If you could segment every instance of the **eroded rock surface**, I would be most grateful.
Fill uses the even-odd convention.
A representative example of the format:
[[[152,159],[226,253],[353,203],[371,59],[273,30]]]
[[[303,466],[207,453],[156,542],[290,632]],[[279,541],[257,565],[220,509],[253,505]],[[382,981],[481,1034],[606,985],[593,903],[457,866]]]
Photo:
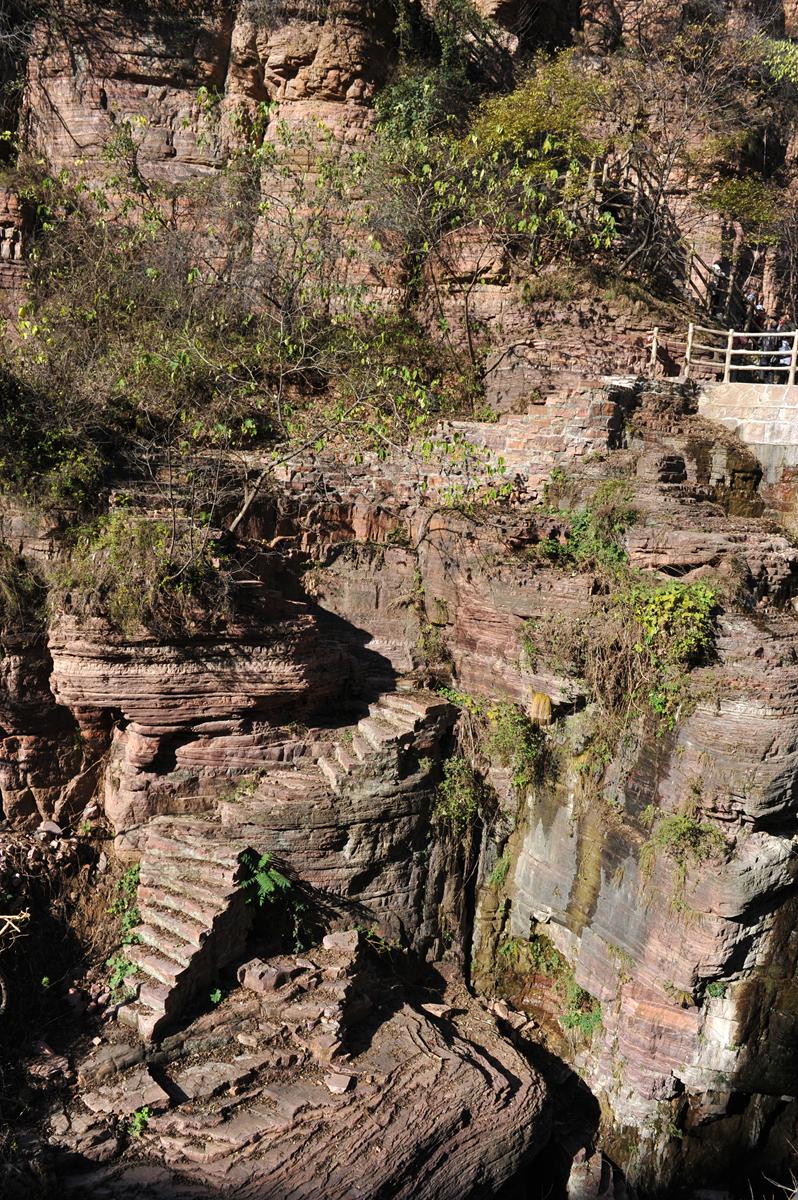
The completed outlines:
[[[140,1138],[132,1140],[127,1163],[66,1176],[67,1195],[137,1196],[145,1183],[153,1196],[195,1195],[325,1197],[378,1196],[387,1186],[395,1196],[450,1198],[491,1194],[526,1164],[546,1141],[548,1124],[544,1083],[521,1055],[498,1034],[494,1020],[462,990],[449,989],[443,1017],[430,1016],[413,990],[386,972],[353,930],[333,935],[304,955],[249,963],[241,968],[242,990],[150,1055],[149,1062],[115,1072],[116,1048],[103,1046],[80,1065],[83,1098],[53,1122],[51,1144],[64,1151],[73,1146],[91,1160],[90,1136],[99,1147],[119,1135],[124,1118],[146,1103],[150,1116]]]
[[[134,9],[111,4],[88,7],[79,2],[65,5],[54,21],[43,20],[36,30],[29,60],[24,115],[28,136],[54,168],[68,166],[102,178],[107,171],[102,149],[125,122],[133,130],[140,167],[147,178],[174,183],[215,173],[225,164],[241,117],[251,114],[256,105],[278,101],[282,117],[292,123],[322,121],[340,136],[357,137],[373,120],[369,101],[389,62],[393,22],[388,5],[376,0],[363,4],[342,0],[301,0],[280,4],[247,0],[216,6],[178,5],[168,11],[149,3]]]

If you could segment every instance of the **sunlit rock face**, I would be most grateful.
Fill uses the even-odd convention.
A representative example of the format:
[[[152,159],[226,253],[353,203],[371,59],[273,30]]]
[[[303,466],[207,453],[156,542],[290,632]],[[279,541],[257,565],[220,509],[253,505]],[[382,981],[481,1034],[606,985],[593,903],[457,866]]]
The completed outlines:
[[[143,175],[172,184],[214,173],[225,163],[230,148],[241,136],[242,125],[260,104],[278,103],[281,117],[292,123],[321,121],[342,138],[357,137],[372,121],[369,103],[391,60],[393,19],[385,2],[360,4],[344,0],[278,4],[268,0],[208,8],[187,3],[167,12],[155,4],[127,9],[70,4],[57,22],[43,22],[36,28],[28,65],[23,120],[29,141],[55,169],[66,165],[89,176],[108,173],[115,146],[123,156],[122,130],[129,131]]]
[[[447,962],[485,1001],[502,992],[528,1042],[545,1035],[601,1102],[608,1151],[643,1182],[712,1177],[761,1143],[763,1128],[793,1122],[798,1039],[795,914],[798,783],[798,559],[793,543],[764,517],[759,465],[743,446],[697,417],[691,389],[646,388],[601,377],[647,370],[648,314],[616,307],[604,296],[521,304],[497,255],[470,300],[497,347],[486,362],[488,402],[504,418],[445,426],[505,463],[513,495],[498,517],[446,501],[463,477],[398,454],[393,462],[292,461],[276,477],[275,497],[250,514],[248,534],[281,550],[280,579],[252,620],[185,639],[123,636],[100,620],[52,619],[44,639],[6,638],[0,660],[0,785],[4,817],[21,826],[77,819],[94,804],[127,856],[146,856],[140,899],[186,971],[215,931],[213,851],[227,854],[225,885],[232,888],[238,850],[249,842],[278,854],[338,921],[345,910],[374,937]],[[323,122],[343,142],[358,143],[373,125],[372,98],[395,62],[394,11],[389,3],[253,0],[226,5],[67,6],[57,21],[37,25],[27,71],[22,129],[49,165],[100,179],[131,151],[144,178],[168,185],[216,178],[262,104],[294,126]],[[367,1169],[358,1153],[380,1162],[369,1193],[445,1197],[500,1188],[537,1150],[549,1132],[540,1077],[471,996],[453,1030],[440,1011],[422,1016],[383,979],[375,990],[374,1043],[362,1049],[363,1085],[281,1077],[283,1088],[247,1090],[254,1064],[207,1062],[185,1078],[216,1123],[200,1148],[191,1114],[172,1112],[150,1077],[125,1077],[97,1099],[96,1079],[58,1125],[67,1148],[115,1157],[113,1122],[96,1128],[87,1098],[127,1117],[134,1087],[153,1088],[158,1154],[194,1166],[199,1183],[256,1195],[264,1180],[239,1158],[277,1129],[258,1171],[288,1180],[292,1137],[310,1138],[326,1195],[347,1194]],[[721,606],[715,661],[699,673],[699,696],[672,731],[650,724],[607,763],[602,789],[590,788],[582,760],[591,713],[584,690],[567,672],[531,661],[524,642],[530,621],[585,614],[603,583],[593,570],[555,569],[534,548],[563,530],[525,505],[544,501],[554,471],[577,479],[576,503],[615,473],[634,482],[636,516],[623,541],[631,566],[667,579],[724,581],[744,598]],[[455,715],[428,694],[416,719],[389,712],[401,676],[415,671],[489,700],[523,703],[541,693],[555,710],[557,771],[519,797],[506,770],[491,773],[498,808],[468,844],[448,845],[432,817]],[[589,48],[667,42],[684,18],[686,5],[585,0],[580,11],[510,0],[484,0],[479,9],[504,26],[507,50],[577,32]],[[278,1071],[325,1070],[321,1000],[303,1005],[292,989],[270,1006],[246,999],[188,1034],[186,1054],[273,1038],[290,1016],[293,1042],[259,1064]],[[564,1035],[561,997],[545,978],[507,979],[502,946],[544,934],[602,1010],[589,1039]],[[689,806],[695,820],[715,822],[726,846],[722,860],[680,868],[666,853],[644,866],[648,808],[672,817]],[[0,203],[0,285],[18,269],[26,216],[10,193]],[[54,539],[8,506],[3,536],[36,555],[50,555]],[[269,968],[305,979],[309,992],[350,976],[324,958]],[[169,985],[153,978],[151,1014],[168,1017]],[[245,1096],[219,1115],[217,1092],[232,1087]],[[206,875],[179,857],[207,849]],[[442,652],[433,669],[421,654],[425,638]],[[787,5],[784,30],[798,34],[798,7]],[[120,1175],[114,1184],[120,1197],[139,1184]],[[398,1151],[393,1175],[383,1152],[392,1139]],[[215,979],[204,967],[197,977],[207,996]],[[442,302],[454,328],[455,290]],[[182,893],[163,881],[183,870]],[[131,1023],[148,1040],[156,1022]],[[359,1121],[380,1134],[353,1137]],[[134,952],[156,972],[148,948]],[[328,1113],[329,1095],[349,1097]],[[412,1161],[419,1145],[432,1167]]]

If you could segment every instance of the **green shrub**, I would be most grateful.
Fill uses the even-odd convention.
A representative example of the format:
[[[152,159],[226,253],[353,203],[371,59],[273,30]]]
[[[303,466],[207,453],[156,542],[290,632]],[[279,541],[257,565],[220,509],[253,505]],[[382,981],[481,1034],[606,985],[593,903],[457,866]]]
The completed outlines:
[[[555,948],[549,938],[541,934],[536,934],[528,939],[518,938],[508,938],[503,940],[499,947],[498,953],[507,964],[518,974],[537,973],[549,978],[556,977],[568,971],[568,966],[565,959]]]
[[[715,590],[704,583],[686,584],[676,582],[652,587],[647,584],[634,585],[617,597],[617,604],[628,613],[636,628],[642,631],[642,640],[633,646],[644,666],[643,676],[648,682],[648,701],[652,711],[662,718],[667,728],[673,728],[678,713],[685,699],[685,670],[707,658],[714,645],[717,606]]]
[[[723,998],[726,994],[726,984],[720,981],[712,981],[707,986],[706,990],[708,995],[712,998]]]
[[[522,649],[528,662],[551,662],[557,671],[584,679],[601,715],[601,739],[609,746],[610,756],[619,739],[638,718],[650,711],[658,717],[663,729],[672,729],[690,701],[689,669],[707,660],[714,646],[717,609],[715,590],[703,583],[684,584],[679,582],[653,584],[621,567],[617,561],[606,592],[595,597],[590,611],[577,615],[554,613],[525,624]],[[613,560],[606,553],[603,558],[605,564]]]
[[[760,37],[756,48],[761,52],[764,64],[774,82],[790,84],[794,87],[798,87],[798,46],[794,41],[787,39],[776,39]]]
[[[457,123],[456,113],[465,111],[476,98],[476,89],[459,67],[406,65],[400,71],[395,81],[379,93],[375,101],[379,127],[384,136],[392,138],[410,139],[415,136],[426,136]]]
[[[166,634],[210,626],[230,614],[230,581],[216,545],[206,531],[180,523],[174,526],[121,507],[71,533],[69,553],[52,568],[49,604],[54,615],[66,610],[82,618],[101,615],[124,634],[133,635],[145,629]]]
[[[135,1111],[131,1117],[128,1126],[128,1132],[130,1136],[137,1139],[141,1137],[146,1131],[152,1114],[150,1108],[145,1105]]]
[[[597,124],[596,119],[607,93],[607,88],[601,77],[580,67],[575,51],[567,49],[550,58],[542,54],[538,56],[528,77],[509,94],[487,100],[476,114],[471,127],[471,136],[475,145],[482,150],[516,155],[529,150],[549,150],[554,146],[560,147],[564,158],[593,157],[601,149],[601,140],[589,133]]]
[[[37,388],[25,384],[6,369],[0,370],[0,489],[19,496],[46,509],[81,510],[97,494],[107,468],[104,450],[88,439],[72,432],[68,422],[59,416],[60,405],[48,396],[42,396]],[[20,348],[11,364],[24,375],[27,361],[24,349]]]
[[[564,543],[555,538],[542,539],[536,546],[536,553],[559,566],[574,566],[582,568],[603,568],[612,573],[617,573],[626,564],[628,557],[620,541],[625,531],[635,518],[631,484],[622,480],[606,480],[598,486],[592,498],[582,507],[573,511],[560,510],[568,526]],[[557,488],[568,481],[564,476],[555,481]],[[547,496],[551,495],[551,489],[547,489]]]
[[[547,936],[539,933],[528,939],[516,938],[507,938],[500,944],[498,952],[503,963],[516,975],[523,976],[531,974],[540,975],[552,981],[554,994],[560,999],[562,1009],[559,1019],[563,1029],[576,1031],[588,1040],[600,1026],[602,1021],[601,1006],[599,1001],[576,983],[573,969]]]
[[[136,973],[137,968],[122,952],[118,952],[106,960],[106,966],[109,970],[108,986],[115,999],[127,999],[136,993],[128,986],[127,980]]]
[[[488,882],[491,886],[498,887],[503,885],[507,877],[511,864],[510,854],[506,851],[496,863],[489,876]]]
[[[559,1019],[564,1029],[576,1031],[586,1039],[590,1039],[596,1030],[600,1028],[602,1023],[602,1011],[600,1001],[577,984],[573,978],[568,978],[564,987],[564,1011]]]
[[[291,892],[292,886],[291,881],[272,865],[271,855],[267,852],[259,855],[253,850],[247,849],[239,856],[240,868],[237,886],[245,892],[247,902],[263,907],[274,903],[280,896],[284,896]]]
[[[43,622],[46,592],[45,584],[38,572],[21,556],[14,553],[7,544],[0,542],[0,633],[13,633],[18,634],[38,629]]]
[[[484,749],[489,759],[504,767],[512,767],[512,786],[521,793],[540,780],[545,751],[545,733],[529,719],[521,707],[513,703],[504,702],[487,709],[487,730],[484,742]]]
[[[395,78],[376,97],[375,106],[381,131],[391,138],[408,139],[444,129],[456,129],[462,124],[469,110],[479,97],[481,84],[507,80],[511,70],[509,58],[492,23],[480,15],[471,0],[450,0],[448,4],[418,5],[408,0],[394,0],[397,18],[396,29],[400,51],[399,67]]]
[[[703,206],[741,223],[752,238],[759,243],[778,241],[776,228],[784,213],[785,197],[773,184],[755,176],[725,178],[714,184],[700,199]]]
[[[663,854],[674,863],[674,888],[670,903],[674,911],[686,914],[690,912],[684,898],[688,866],[693,865],[699,866],[722,856],[726,848],[725,838],[717,827],[709,823],[702,823],[687,811],[662,817],[656,824],[650,837],[641,847],[639,858],[641,875],[644,879],[650,877],[659,854]]]
[[[519,793],[540,781],[545,762],[546,739],[544,731],[532,722],[520,706],[508,701],[492,702],[454,688],[442,687],[440,693],[460,708],[467,720],[468,727],[464,734],[474,761],[484,769],[490,763],[512,769],[512,785]]]
[[[433,815],[436,820],[446,825],[455,833],[463,833],[473,825],[480,813],[480,807],[484,793],[484,785],[471,763],[463,754],[455,754],[444,762],[442,779],[439,785]]]

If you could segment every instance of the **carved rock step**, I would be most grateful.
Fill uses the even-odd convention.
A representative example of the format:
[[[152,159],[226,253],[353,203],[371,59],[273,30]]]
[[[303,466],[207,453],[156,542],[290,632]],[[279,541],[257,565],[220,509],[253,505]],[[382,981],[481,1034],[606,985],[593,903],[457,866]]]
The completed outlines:
[[[219,813],[222,829],[234,829],[243,826],[258,825],[258,812],[261,807],[274,812],[275,802],[290,804],[306,800],[322,793],[324,789],[324,781],[315,763],[311,769],[298,769],[288,766],[276,766],[258,778],[253,794],[231,795],[219,800]]]
[[[214,822],[194,822],[188,817],[180,824],[172,819],[156,818],[149,825],[147,835],[147,850],[150,856],[197,861],[202,863],[209,862],[215,866],[234,870],[237,865],[238,848],[231,846],[219,837],[219,825]]]
[[[163,932],[174,937],[177,943],[199,949],[206,939],[208,930],[222,908],[218,906],[215,911],[209,910],[210,920],[198,921],[190,916],[153,902],[140,899],[139,906],[142,922],[145,927],[153,926]]]
[[[141,872],[138,895],[139,905],[153,902],[164,908],[187,914],[204,925],[211,923],[215,914],[219,898],[219,889],[213,891],[194,880],[180,877],[179,872],[175,872],[173,878],[166,869],[154,870],[148,863],[148,870]]]
[[[339,741],[332,752],[322,756],[317,760],[320,771],[333,791],[339,791],[344,782],[372,759],[390,752],[399,755],[414,745],[419,749],[426,750],[445,725],[453,722],[456,712],[452,705],[433,693],[419,689],[411,689],[410,681],[400,680],[396,691],[387,693],[370,705],[368,715],[359,721],[347,743]]]
[[[434,693],[424,690],[411,691],[397,690],[396,692],[388,693],[380,697],[378,703],[381,708],[404,712],[415,717],[417,721],[428,721],[451,715],[453,709],[450,703]]]
[[[137,1030],[144,1040],[155,1038],[165,1024],[178,1018],[201,992],[212,987],[220,969],[241,953],[252,917],[235,882],[244,842],[224,835],[219,823],[200,818],[158,818],[151,822],[145,835],[137,900],[142,921],[136,928],[138,943],[126,947],[126,956],[137,967],[139,988],[136,1001],[120,1010],[119,1019]]]

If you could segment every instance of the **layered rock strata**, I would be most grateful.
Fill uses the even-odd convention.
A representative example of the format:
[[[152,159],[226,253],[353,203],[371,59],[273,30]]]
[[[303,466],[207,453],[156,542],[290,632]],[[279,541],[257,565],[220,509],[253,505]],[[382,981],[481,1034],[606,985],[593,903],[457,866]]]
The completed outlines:
[[[368,537],[386,542],[380,554],[334,555],[312,575],[315,596],[374,632],[372,646],[399,666],[419,661],[418,628],[434,626],[460,687],[487,696],[525,697],[545,690],[565,715],[553,744],[561,765],[556,783],[537,787],[523,800],[505,792],[508,841],[499,827],[485,846],[475,929],[474,980],[487,992],[502,986],[498,945],[544,933],[574,969],[576,983],[601,1002],[603,1027],[588,1047],[566,1039],[555,1017],[560,1003],[543,981],[530,979],[514,998],[549,1019],[558,1052],[573,1060],[612,1113],[613,1150],[627,1163],[634,1143],[641,1179],[662,1184],[679,1166],[712,1176],[706,1126],[745,1159],[760,1134],[759,1114],[780,1112],[794,1058],[788,1049],[790,954],[776,966],[795,887],[793,800],[795,703],[793,675],[798,558],[790,540],[758,516],[757,467],[743,449],[691,415],[696,403],[689,388],[655,385],[630,394],[607,462],[571,463],[571,488],[587,497],[608,474],[632,479],[637,519],[624,538],[631,562],[660,578],[725,580],[744,597],[720,616],[717,662],[695,675],[697,702],[672,734],[648,730],[630,759],[622,754],[608,768],[603,788],[591,793],[578,767],[591,721],[573,681],[525,650],[525,631],[550,613],[587,613],[596,583],[594,575],[549,570],[533,557],[536,541],[557,534],[556,517],[525,521],[523,489],[503,524],[440,511],[431,518],[413,506],[410,493],[384,481],[377,515],[371,510]],[[640,849],[649,836],[640,818],[648,805],[661,815],[680,813],[688,800],[699,819],[715,822],[725,844],[723,861],[709,869],[691,868],[680,885],[677,863],[661,853],[647,877],[640,867]],[[512,471],[537,484],[550,461],[545,446],[517,439],[524,418],[482,428],[476,437],[510,460]],[[308,516],[317,532],[328,520],[362,530],[360,486],[341,481],[330,509],[305,493],[295,532],[301,545]],[[391,602],[417,571],[424,592],[424,610],[415,624]],[[774,999],[779,1019],[767,1019],[756,1007],[765,987]],[[499,857],[510,864],[502,885],[489,882]],[[395,528],[407,529],[407,548],[389,547]]]
[[[68,167],[102,178],[108,173],[103,150],[125,124],[133,133],[139,167],[147,179],[173,183],[215,174],[226,161],[230,147],[240,137],[241,119],[251,115],[258,104],[279,103],[282,118],[292,123],[321,121],[342,137],[360,136],[373,120],[369,102],[387,67],[386,50],[392,39],[392,20],[388,6],[374,0],[364,5],[345,0],[273,3],[245,2],[214,7],[185,4],[168,13],[153,3],[122,11],[115,5],[86,6],[80,3],[65,4],[55,20],[43,20],[35,31],[28,61],[23,117],[28,142],[46,156],[53,169]]]
[[[251,961],[241,966],[242,989],[144,1061],[131,1047],[105,1046],[81,1063],[82,1099],[52,1119],[51,1144],[64,1152],[73,1147],[91,1161],[115,1156],[125,1117],[146,1101],[149,1118],[126,1163],[71,1174],[63,1181],[68,1195],[140,1195],[143,1185],[150,1196],[311,1197],[378,1197],[387,1187],[395,1196],[450,1198],[495,1194],[544,1144],[549,1128],[542,1081],[523,1058],[498,1032],[494,1021],[462,991],[453,988],[442,1003],[428,1001],[430,991],[398,993],[353,932],[334,934],[303,956]]]

